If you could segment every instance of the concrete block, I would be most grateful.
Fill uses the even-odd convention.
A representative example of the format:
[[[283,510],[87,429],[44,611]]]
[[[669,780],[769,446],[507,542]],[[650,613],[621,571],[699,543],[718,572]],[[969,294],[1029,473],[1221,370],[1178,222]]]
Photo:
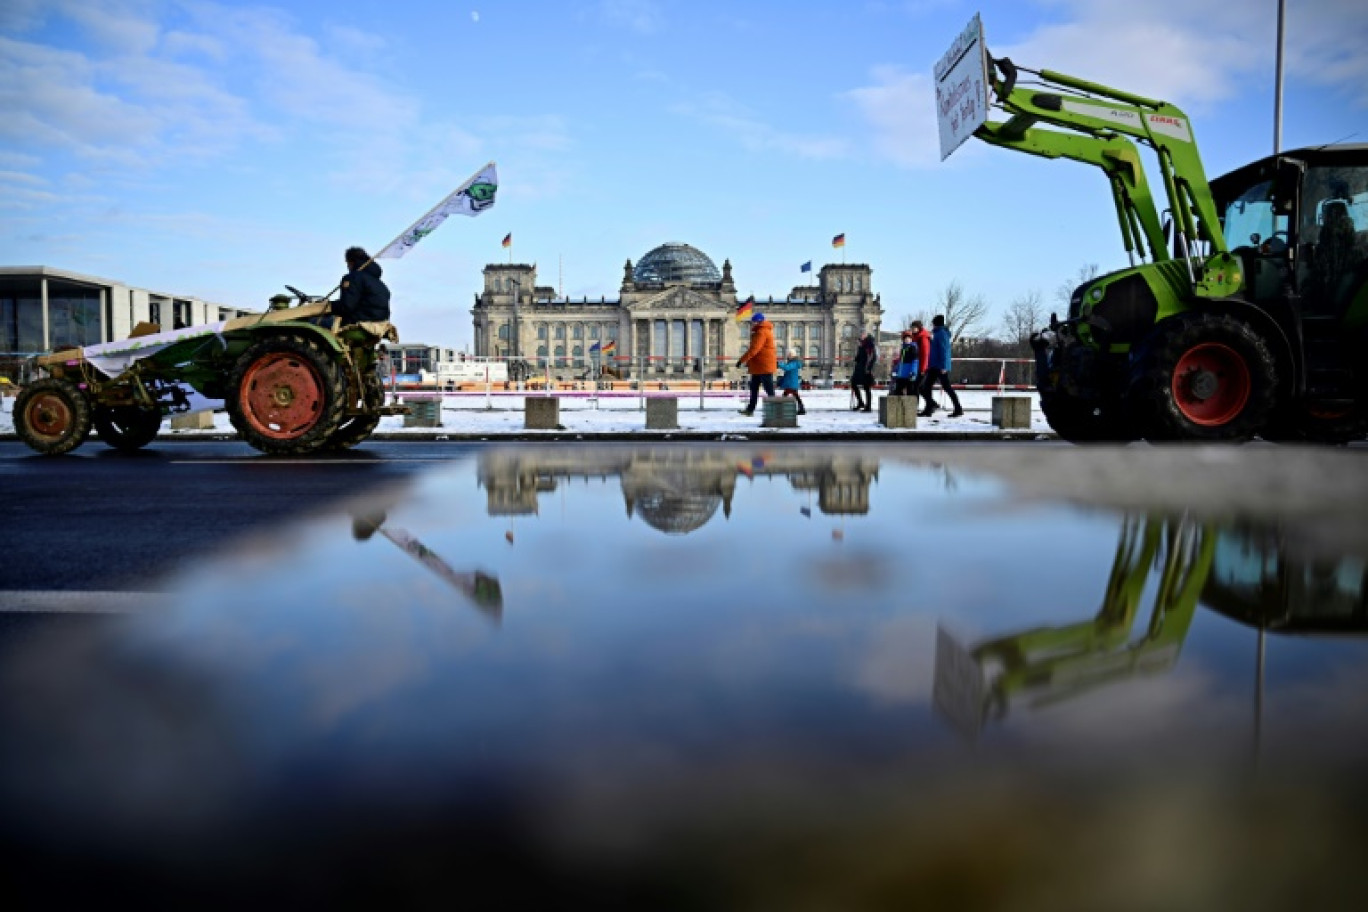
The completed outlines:
[[[544,396],[528,396],[525,400],[525,429],[548,430],[560,430],[559,411],[560,400],[556,397]]]
[[[762,427],[780,428],[787,427],[798,428],[797,411],[797,400],[791,397],[767,397],[762,400]]]
[[[669,430],[678,428],[678,399],[674,397],[648,398],[646,402],[646,430]]]
[[[215,428],[214,412],[207,410],[185,414],[175,415],[171,417],[171,429],[176,430],[207,430]]]
[[[906,395],[895,396],[889,395],[879,398],[879,423],[885,427],[896,429],[915,429],[917,425],[917,412],[920,401],[919,397]]]
[[[408,399],[403,402],[409,409],[409,414],[404,416],[404,427],[433,428],[441,427],[440,408],[440,399]]]
[[[1002,429],[1029,429],[1031,425],[1031,398],[1018,396],[995,396],[992,400],[992,425]]]

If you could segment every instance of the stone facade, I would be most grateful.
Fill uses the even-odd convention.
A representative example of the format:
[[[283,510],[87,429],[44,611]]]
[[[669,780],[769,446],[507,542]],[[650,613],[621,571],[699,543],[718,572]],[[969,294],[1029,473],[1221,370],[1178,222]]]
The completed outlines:
[[[526,375],[548,374],[559,379],[590,378],[600,366],[608,376],[655,379],[737,379],[745,373],[733,365],[748,343],[749,325],[734,319],[740,302],[729,259],[719,272],[704,254],[686,245],[668,243],[649,252],[639,263],[651,262],[651,270],[635,269],[628,259],[617,298],[560,298],[551,287],[538,285],[536,264],[489,264],[484,268],[484,288],[476,297],[472,312],[476,356],[509,358]],[[864,264],[828,264],[819,269],[817,285],[795,287],[784,298],[757,298],[753,306],[774,324],[780,353],[791,347],[800,349],[809,380],[843,376],[862,330],[878,331],[884,311],[871,287],[872,268]],[[660,264],[678,250],[693,258],[677,272],[685,277],[660,280]],[[614,348],[596,363],[594,345],[602,348],[612,342]]]

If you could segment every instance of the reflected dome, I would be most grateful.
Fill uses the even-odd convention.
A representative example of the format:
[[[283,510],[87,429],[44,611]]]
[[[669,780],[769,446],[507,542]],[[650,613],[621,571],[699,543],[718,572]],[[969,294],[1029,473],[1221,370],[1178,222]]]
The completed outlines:
[[[667,534],[682,535],[699,529],[715,514],[722,501],[721,495],[709,493],[685,493],[658,491],[640,495],[635,508],[643,520],[652,527]]]
[[[676,242],[668,242],[653,249],[643,256],[633,269],[633,280],[639,283],[673,283],[682,282],[695,285],[721,282],[721,274],[714,262],[703,252],[687,244]]]

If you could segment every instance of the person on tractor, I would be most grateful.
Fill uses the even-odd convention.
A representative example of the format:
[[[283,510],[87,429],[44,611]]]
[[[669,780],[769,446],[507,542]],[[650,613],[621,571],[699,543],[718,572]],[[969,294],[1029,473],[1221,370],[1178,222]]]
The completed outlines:
[[[362,247],[351,247],[346,250],[344,256],[349,271],[341,281],[339,300],[331,306],[333,314],[340,318],[343,326],[366,322],[387,322],[390,317],[390,291],[381,279],[382,269]]]

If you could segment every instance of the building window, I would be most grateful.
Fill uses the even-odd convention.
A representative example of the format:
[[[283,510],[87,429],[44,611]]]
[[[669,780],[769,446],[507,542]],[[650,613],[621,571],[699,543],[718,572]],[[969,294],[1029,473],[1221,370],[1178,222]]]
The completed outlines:
[[[559,366],[563,365],[565,361],[566,349],[564,345],[557,345],[555,348],[555,360],[553,366]]]
[[[547,326],[544,324],[538,324],[537,329],[537,340],[546,340],[548,335],[547,330]]]
[[[588,328],[588,337],[591,341],[600,339],[600,328],[598,324],[591,324]]]
[[[583,340],[583,326],[580,324],[575,324],[572,328],[572,338],[575,340]]]
[[[584,351],[582,345],[574,345],[572,352],[575,367],[584,367],[584,362],[583,355]]]
[[[149,301],[149,321],[160,326],[162,322],[161,303],[157,301]]]
[[[820,357],[820,346],[816,345],[812,345],[809,349],[809,358],[814,361],[818,360]]]
[[[498,331],[498,340],[505,341],[509,340],[511,331],[510,324],[504,323],[499,326]]]
[[[101,341],[101,322],[99,294],[98,289],[53,282],[49,282],[49,345],[54,350],[97,343]]]
[[[618,337],[618,327],[616,323],[607,325],[607,338],[615,341]]]
[[[685,321],[681,320],[673,320],[671,324],[671,330],[669,336],[669,357],[673,360],[682,360],[685,356],[685,344],[686,340]]]
[[[536,352],[539,364],[545,366],[547,357],[548,349],[546,345],[538,345]]]
[[[694,320],[690,322],[689,354],[696,358],[700,358],[703,356],[704,348],[703,342],[704,338],[704,325],[702,320]]]
[[[848,340],[854,337],[854,327],[850,324],[845,324],[841,330],[841,338],[844,340]]]
[[[777,344],[782,344],[787,340],[788,334],[788,324],[781,322],[775,325],[775,338]]]
[[[651,354],[657,356],[662,356],[667,354],[667,321],[663,320],[656,320],[653,324],[654,331],[651,349]]]
[[[820,342],[822,338],[822,326],[819,324],[813,324],[808,327],[808,339],[814,342]]]
[[[554,329],[554,338],[558,341],[563,341],[565,338],[565,326],[557,324]]]

